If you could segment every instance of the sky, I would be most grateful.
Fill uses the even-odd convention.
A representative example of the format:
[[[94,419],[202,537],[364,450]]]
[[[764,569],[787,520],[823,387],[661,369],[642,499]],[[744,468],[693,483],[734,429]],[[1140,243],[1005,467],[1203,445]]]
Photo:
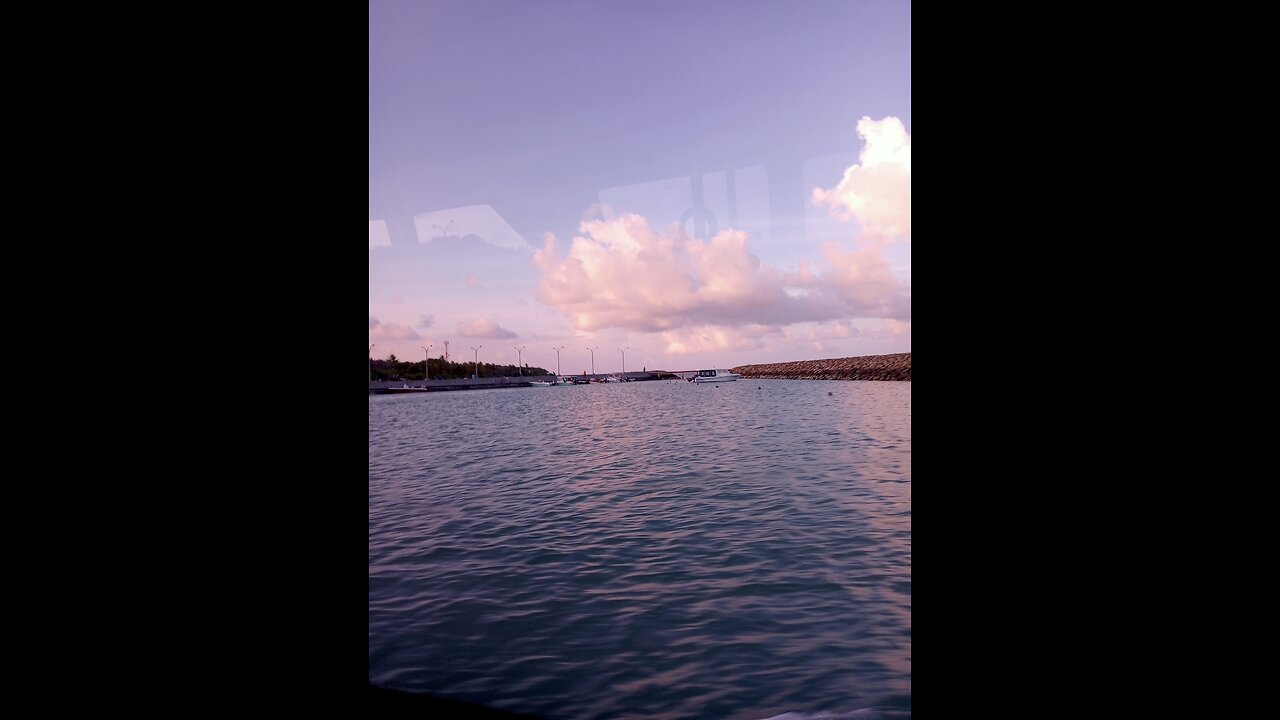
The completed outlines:
[[[369,22],[369,339],[372,357],[411,360],[448,353],[451,360],[541,366],[564,373],[723,368],[747,364],[911,352],[910,163],[910,3],[878,0],[704,0],[693,2],[601,0],[371,0]]]

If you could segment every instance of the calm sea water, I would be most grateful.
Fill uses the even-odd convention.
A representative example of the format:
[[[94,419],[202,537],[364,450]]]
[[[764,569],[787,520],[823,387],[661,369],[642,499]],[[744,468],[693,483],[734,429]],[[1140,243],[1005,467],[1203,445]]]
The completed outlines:
[[[369,399],[369,680],[376,685],[454,698],[554,719],[621,718],[710,718],[754,720],[790,713],[844,717],[909,716],[911,700],[911,382],[742,381],[710,386],[677,381],[376,396]]]

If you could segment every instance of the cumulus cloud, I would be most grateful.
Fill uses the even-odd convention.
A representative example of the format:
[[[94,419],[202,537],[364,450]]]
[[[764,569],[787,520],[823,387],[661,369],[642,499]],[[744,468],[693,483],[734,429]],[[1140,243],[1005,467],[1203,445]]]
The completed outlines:
[[[836,243],[830,242],[823,245],[823,253],[830,267],[823,277],[824,284],[834,292],[848,305],[859,309],[859,315],[877,317],[909,317],[909,295],[901,290],[901,284],[892,273],[889,265],[877,247],[867,247],[847,252]]]
[[[534,258],[543,275],[537,291],[541,301],[567,314],[575,331],[594,332],[607,328],[673,333],[665,338],[670,348],[725,347],[744,342],[727,329],[750,327],[778,327],[800,322],[833,320],[859,316],[874,317],[909,315],[909,298],[875,247],[849,252],[832,243],[825,252],[826,266],[813,267],[804,262],[792,273],[765,265],[750,251],[747,233],[727,228],[708,240],[691,239],[677,223],[659,234],[640,215],[628,214],[612,220],[584,221],[563,260],[555,236],[548,233]],[[707,334],[713,325],[719,334]]]
[[[889,116],[878,122],[864,115],[857,124],[857,135],[866,142],[857,162],[846,170],[840,182],[831,189],[814,188],[811,200],[819,207],[825,206],[830,214],[840,220],[855,220],[861,225],[864,239],[889,243],[900,238],[910,241],[910,203],[911,157],[910,136],[898,117]]]
[[[749,251],[746,233],[728,228],[707,241],[690,239],[677,224],[659,235],[640,215],[628,214],[611,221],[586,221],[579,226],[583,235],[574,238],[567,258],[559,261],[556,238],[549,233],[534,260],[544,273],[537,294],[542,301],[568,314],[575,329],[590,332],[610,327],[647,331],[665,331],[688,325],[715,324],[737,325],[753,322],[787,322],[788,315],[801,316],[804,312],[784,290],[782,272],[764,265]]]
[[[457,328],[458,334],[467,338],[490,339],[506,339],[519,337],[516,333],[504,328],[488,319],[480,319],[469,323],[458,323]]]
[[[371,340],[391,341],[412,340],[420,339],[420,335],[413,329],[405,325],[394,323],[379,323],[376,319],[371,318],[371,329],[370,336]]]
[[[434,315],[425,314],[420,316],[417,327],[424,329],[432,327],[434,323]]]

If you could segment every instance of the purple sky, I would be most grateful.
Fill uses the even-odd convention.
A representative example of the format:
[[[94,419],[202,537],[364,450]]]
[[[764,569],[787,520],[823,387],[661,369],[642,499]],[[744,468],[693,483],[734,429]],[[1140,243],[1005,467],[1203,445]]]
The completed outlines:
[[[438,357],[449,339],[451,358],[474,357],[469,347],[482,345],[481,362],[515,362],[519,345],[526,363],[555,369],[555,346],[566,374],[589,369],[591,345],[597,371],[619,371],[626,350],[626,369],[682,369],[910,351],[910,3],[870,1],[624,2],[613,0],[373,2],[370,6],[370,339],[374,357],[422,358],[425,344]]]

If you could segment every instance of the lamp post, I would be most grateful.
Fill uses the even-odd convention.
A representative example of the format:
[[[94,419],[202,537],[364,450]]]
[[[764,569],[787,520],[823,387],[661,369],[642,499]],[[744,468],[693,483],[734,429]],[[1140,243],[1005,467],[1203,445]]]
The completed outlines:
[[[591,354],[591,374],[593,375],[595,374],[594,369],[594,350],[599,348],[598,346],[594,348],[590,347],[587,348]]]
[[[475,378],[478,379],[478,350],[482,349],[482,345],[478,347],[472,346],[471,348],[475,354]]]
[[[429,345],[422,348],[424,351],[424,388],[426,383],[429,378],[429,349],[434,345]]]
[[[513,349],[516,349],[518,353],[518,370],[521,377],[522,375],[521,359],[522,357],[522,350],[528,346],[521,346],[519,347],[513,347]]]
[[[371,356],[373,347],[377,344],[369,344],[369,380],[371,384],[373,380],[372,376],[371,363]]]
[[[557,357],[557,382],[559,382],[559,377],[561,376],[560,361],[560,351],[564,349],[564,345],[557,348],[552,348],[555,350]]]
[[[623,348],[619,348],[620,353],[622,353],[622,375],[625,380],[625,350],[630,348],[629,347]]]

